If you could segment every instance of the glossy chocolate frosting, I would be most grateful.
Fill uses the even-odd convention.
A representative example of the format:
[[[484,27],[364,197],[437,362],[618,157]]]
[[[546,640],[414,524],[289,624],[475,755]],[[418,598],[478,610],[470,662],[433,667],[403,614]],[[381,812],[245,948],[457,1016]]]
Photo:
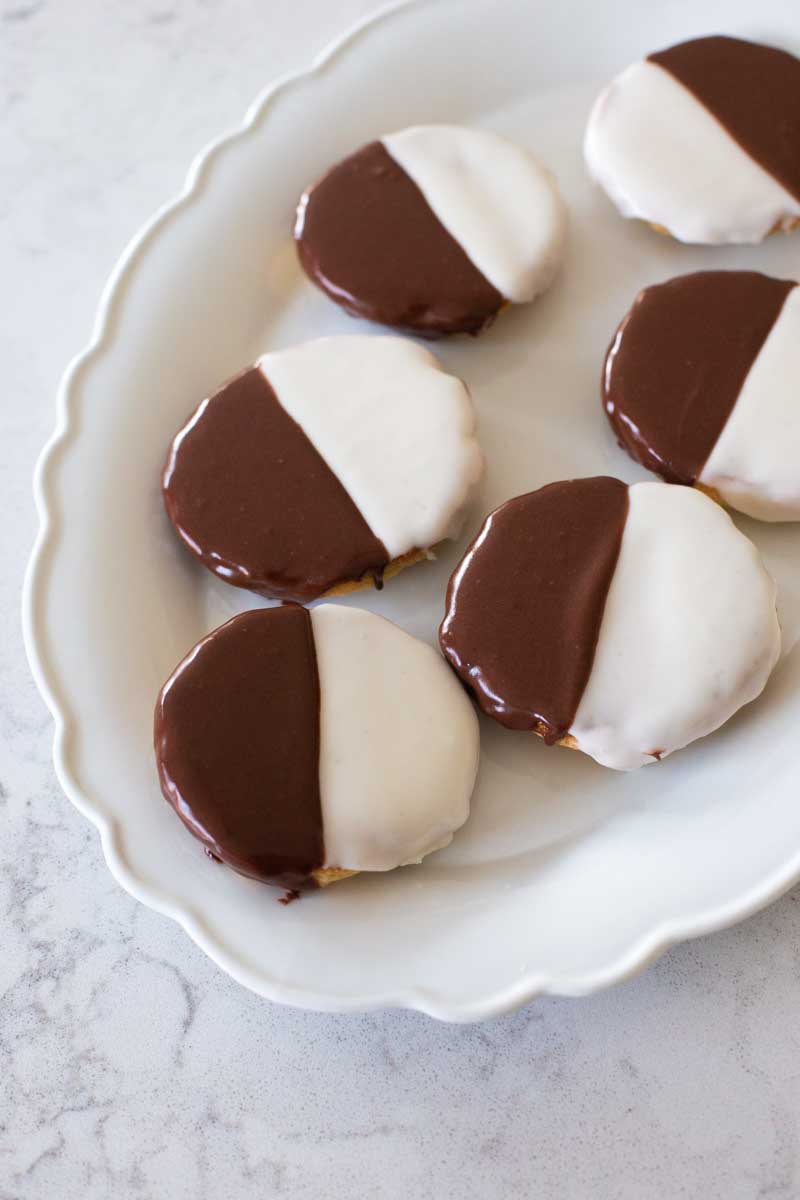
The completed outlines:
[[[508,501],[490,514],[450,580],[440,641],[443,653],[476,698],[483,711],[510,729],[538,731],[551,743],[569,732],[591,670],[608,590],[613,578],[628,510],[628,486],[613,478],[596,477],[555,483]]]
[[[618,441],[636,460],[671,483],[692,484],[697,480],[730,415],[748,373],[775,322],[794,283],[747,271],[706,271],[682,276],[643,290],[620,325],[606,357],[602,383],[603,405]]]
[[[190,652],[163,687],[156,706],[154,736],[155,753],[162,792],[188,829],[203,843],[209,853],[244,875],[289,889],[314,886],[313,871],[324,863],[323,827],[319,789],[319,688],[313,634],[308,611],[295,605],[244,612],[216,630]]]
[[[300,261],[309,278],[333,299],[354,315],[429,336],[461,332],[477,334],[492,322],[505,299],[483,275],[435,215],[419,188],[391,156],[381,141],[373,141],[337,165],[306,193],[299,208],[295,236]]]
[[[800,199],[800,59],[782,50],[732,37],[712,36],[688,41],[649,56],[649,60],[666,70],[704,105],[743,149],[796,198]]]
[[[282,407],[263,372],[254,366],[235,377],[204,403],[173,444],[164,473],[163,492],[167,512],[180,537],[206,567],[227,582],[277,599],[314,600],[336,585],[372,573],[378,583],[390,557],[384,545],[374,535],[353,500],[300,427]]]

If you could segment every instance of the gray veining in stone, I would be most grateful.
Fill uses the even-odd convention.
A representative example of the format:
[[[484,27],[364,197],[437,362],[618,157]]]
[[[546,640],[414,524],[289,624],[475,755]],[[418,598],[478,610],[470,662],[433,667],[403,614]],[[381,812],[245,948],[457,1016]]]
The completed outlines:
[[[128,236],[181,184],[189,157],[210,137],[236,121],[267,78],[305,63],[338,29],[374,7],[368,0],[0,0],[0,275],[5,295],[0,323],[3,517],[0,527],[0,766],[2,953],[0,957],[0,1200],[208,1200],[402,1197],[408,1200],[677,1200],[796,1200],[800,1193],[800,890],[738,928],[675,950],[638,980],[583,1002],[545,999],[509,1017],[472,1027],[448,1027],[407,1012],[341,1018],[283,1010],[251,996],[218,971],[172,923],[136,904],[111,880],[92,829],[61,795],[50,764],[51,723],[26,671],[19,630],[19,587],[35,524],[29,479],[34,459],[53,422],[53,396],[65,362],[86,342],[101,285]]]

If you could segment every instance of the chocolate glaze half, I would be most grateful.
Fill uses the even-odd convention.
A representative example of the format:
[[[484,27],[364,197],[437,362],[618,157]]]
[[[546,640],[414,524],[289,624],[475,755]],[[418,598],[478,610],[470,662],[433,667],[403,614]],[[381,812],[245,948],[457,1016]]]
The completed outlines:
[[[312,628],[308,612],[298,605],[241,613],[201,641],[177,668],[160,693],[155,711],[154,741],[157,766],[163,794],[183,822],[212,855],[244,875],[288,889],[314,886],[313,871],[324,863],[323,827],[319,787],[319,686]]]
[[[332,168],[301,200],[295,232],[299,260],[310,279],[351,314],[430,337],[459,332],[478,334],[492,322],[505,301],[434,214],[420,189],[391,156],[381,141],[373,141]]]
[[[800,200],[800,59],[782,50],[761,44],[724,36],[712,36],[688,41],[649,56],[649,60],[663,68],[696,97],[744,150],[796,198]]]
[[[795,283],[747,271],[707,271],[681,276],[643,290],[617,330],[606,357],[602,382],[602,398],[605,411],[619,443],[633,458],[671,483],[695,484],[732,411],[745,380]]]
[[[174,441],[164,473],[163,492],[167,514],[186,545],[206,567],[227,582],[276,599],[315,600],[336,585],[372,574],[378,584],[390,557],[384,544],[375,537],[353,500],[300,427],[283,408],[263,372],[255,366],[235,377],[204,403]]]
[[[555,483],[508,501],[490,514],[450,580],[440,638],[441,650],[486,713],[510,729],[537,731],[551,744],[570,730],[591,670],[606,599],[617,561],[628,510],[628,485],[610,477],[595,477]]]

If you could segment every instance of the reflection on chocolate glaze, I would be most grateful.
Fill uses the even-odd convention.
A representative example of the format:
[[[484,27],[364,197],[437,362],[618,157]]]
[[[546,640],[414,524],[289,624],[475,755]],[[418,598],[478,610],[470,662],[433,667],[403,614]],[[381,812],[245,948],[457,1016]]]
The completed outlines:
[[[300,427],[283,408],[262,371],[254,366],[231,380],[202,405],[174,442],[164,471],[163,490],[167,512],[181,538],[207,568],[229,583],[279,599],[312,600],[339,583],[372,574],[378,585],[390,557],[384,544],[375,537],[353,500]]]
[[[188,829],[203,842],[208,853],[247,876],[288,889],[314,886],[313,871],[325,862],[319,783],[319,687],[312,628],[308,612],[296,604],[242,613],[209,635],[186,657],[163,687],[156,706],[154,740],[157,765],[163,794]]]
[[[295,234],[300,262],[310,278],[335,301],[355,315],[431,337],[456,332],[479,333],[490,324],[505,301],[502,295],[491,285],[435,215],[419,188],[391,156],[381,141],[373,141],[334,167],[301,199]]]
[[[643,465],[672,483],[693,484],[698,478],[731,413],[747,375],[776,320],[794,283],[747,271],[707,271],[681,276],[642,291],[617,331],[606,358],[602,384],[603,407],[621,446]]]
[[[666,70],[704,105],[743,149],[796,198],[800,200],[800,59],[782,50],[730,37],[713,36],[688,41],[649,56],[649,60]]]
[[[490,514],[450,581],[440,639],[443,653],[487,714],[509,728],[540,732],[551,743],[568,733],[590,675],[607,594],[615,569],[628,510],[628,486],[610,477],[598,477],[555,483],[509,501]]]

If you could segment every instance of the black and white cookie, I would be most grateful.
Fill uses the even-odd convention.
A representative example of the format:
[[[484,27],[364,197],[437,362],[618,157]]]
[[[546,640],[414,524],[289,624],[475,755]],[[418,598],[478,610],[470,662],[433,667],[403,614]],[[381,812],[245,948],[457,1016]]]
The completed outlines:
[[[323,886],[358,871],[384,871],[415,862],[447,844],[467,818],[479,755],[477,720],[472,705],[437,652],[383,618],[361,610],[324,604],[311,611],[293,604],[242,613],[195,645],[166,682],[157,701],[154,736],[156,760],[163,794],[183,822],[212,855],[247,876],[290,889]]]
[[[617,330],[606,358],[602,385],[604,409],[619,441],[632,457],[670,482],[701,486],[732,507],[765,521],[800,521],[800,288],[797,283],[747,271],[707,271],[682,276],[643,290]]]
[[[507,502],[490,515],[452,577],[439,639],[443,652],[485,712],[510,729],[535,731],[549,741],[577,747],[607,767],[628,770],[659,759],[716,729],[761,692],[779,654],[780,636],[775,607],[775,587],[752,543],[738,531],[723,508],[695,489],[651,481],[629,486],[606,476],[555,483]]]
[[[328,296],[355,315],[430,336],[462,332],[477,334],[490,324],[504,304],[530,302],[550,285],[561,262],[565,240],[566,210],[552,176],[527,150],[493,133],[454,126],[434,125],[412,127],[372,141],[339,163],[304,193],[298,208],[295,236],[300,261],[307,274]]]
[[[429,557],[429,547],[459,532],[466,504],[483,468],[469,392],[461,380],[446,373],[431,352],[409,340],[392,337],[349,336],[320,339],[265,356],[201,404],[173,442],[162,479],[166,511],[185,545],[214,573],[228,582],[273,598],[307,600],[383,581],[405,566]]]
[[[601,93],[592,110],[585,138],[585,156],[590,174],[599,182],[623,216],[642,219],[689,243],[757,243],[773,230],[793,228],[800,220],[800,59],[780,49],[730,37],[714,36],[691,40],[653,54],[627,68]]]

